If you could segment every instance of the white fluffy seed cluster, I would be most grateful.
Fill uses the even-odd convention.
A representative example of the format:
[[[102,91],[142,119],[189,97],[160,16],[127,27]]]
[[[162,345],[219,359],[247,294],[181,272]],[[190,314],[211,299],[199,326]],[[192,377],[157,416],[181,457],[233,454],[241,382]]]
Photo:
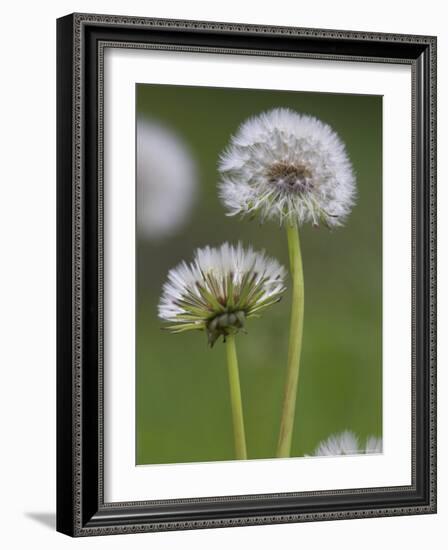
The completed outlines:
[[[329,438],[321,442],[315,450],[312,456],[332,456],[345,455],[368,454],[376,454],[382,452],[382,439],[372,436],[368,437],[364,446],[361,446],[357,437],[352,431],[346,430],[344,432],[330,436]]]
[[[309,222],[315,225],[323,224],[328,227],[342,226],[354,203],[356,191],[354,173],[343,142],[329,125],[311,116],[300,114],[289,109],[278,108],[251,118],[244,122],[232,138],[228,147],[221,156],[219,164],[221,179],[219,186],[220,196],[230,215],[240,214],[258,216],[262,221],[269,220],[300,225]]]
[[[279,300],[285,289],[284,282],[286,271],[277,260],[269,257],[263,252],[256,252],[250,247],[246,249],[240,244],[233,246],[226,242],[218,248],[207,247],[196,250],[192,263],[182,262],[168,272],[168,280],[164,285],[159,306],[159,318],[174,323],[169,329],[175,332],[206,328],[208,322],[217,316],[235,312],[243,312],[244,318],[248,318]]]
[[[137,227],[140,237],[150,240],[158,240],[176,233],[188,221],[197,193],[197,169],[196,164],[187,146],[180,136],[169,128],[147,119],[139,118],[137,125]]]

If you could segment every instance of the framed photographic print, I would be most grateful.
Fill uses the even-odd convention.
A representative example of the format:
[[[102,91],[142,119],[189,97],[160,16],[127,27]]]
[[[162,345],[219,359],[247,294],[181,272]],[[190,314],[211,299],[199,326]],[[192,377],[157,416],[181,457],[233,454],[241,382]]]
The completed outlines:
[[[436,38],[430,37],[83,14],[73,14],[57,20],[58,72],[58,451],[57,530],[72,536],[79,536],[429,513],[436,512]]]

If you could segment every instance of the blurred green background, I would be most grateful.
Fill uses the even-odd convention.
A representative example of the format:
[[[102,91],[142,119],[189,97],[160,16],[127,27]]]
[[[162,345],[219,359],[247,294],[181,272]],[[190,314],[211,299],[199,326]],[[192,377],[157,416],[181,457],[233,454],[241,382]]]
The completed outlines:
[[[173,334],[160,330],[163,323],[157,318],[157,306],[167,272],[183,259],[190,261],[196,248],[241,240],[267,252],[288,267],[287,243],[284,231],[273,223],[260,224],[226,216],[217,194],[217,159],[245,118],[275,107],[286,107],[316,116],[331,125],[345,142],[357,176],[358,200],[345,226],[331,231],[325,228],[301,227],[301,238],[305,283],[305,311],[303,344],[292,456],[311,454],[322,439],[346,429],[353,430],[363,442],[368,435],[381,436],[382,421],[381,307],[382,97],[370,96],[259,90],[206,88],[138,84],[137,89],[137,116],[151,119],[178,133],[188,146],[198,165],[199,193],[189,220],[176,235],[155,241],[143,239],[137,230],[137,283],[136,464],[228,460],[234,457],[232,425],[224,344],[219,341],[212,350],[207,346],[205,332]],[[290,294],[289,289],[282,301],[268,309],[261,318],[248,322],[248,334],[237,336],[241,383],[249,459],[275,457],[287,356]]]

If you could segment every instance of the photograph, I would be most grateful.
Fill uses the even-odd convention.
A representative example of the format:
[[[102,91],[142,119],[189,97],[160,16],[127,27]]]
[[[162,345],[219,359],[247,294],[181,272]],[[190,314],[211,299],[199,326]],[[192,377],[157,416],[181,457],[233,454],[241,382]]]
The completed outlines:
[[[73,537],[126,534],[431,514],[437,513],[436,370],[436,250],[437,36],[429,34],[340,29],[349,27],[284,26],[204,20],[73,13],[57,20],[57,531]]]
[[[383,96],[279,90],[165,85],[140,82],[135,84],[136,248],[136,383],[135,436],[136,466],[301,457],[305,460],[326,456],[379,454],[383,452],[382,375],[382,140]]]

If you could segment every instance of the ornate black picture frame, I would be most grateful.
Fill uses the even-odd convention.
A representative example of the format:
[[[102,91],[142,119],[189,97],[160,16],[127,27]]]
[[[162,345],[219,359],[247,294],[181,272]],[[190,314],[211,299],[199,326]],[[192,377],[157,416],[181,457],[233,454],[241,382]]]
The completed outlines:
[[[436,513],[436,37],[203,22],[166,20],[103,15],[72,14],[57,21],[57,234],[58,326],[57,377],[57,530],[71,536],[81,536],[341,519]],[[291,493],[154,501],[149,493],[146,501],[110,503],[104,501],[103,452],[103,184],[102,176],[103,146],[103,50],[112,44],[125,48],[151,47],[164,50],[354,61],[408,64],[412,70],[412,216],[412,389],[412,485],[377,488]]]

